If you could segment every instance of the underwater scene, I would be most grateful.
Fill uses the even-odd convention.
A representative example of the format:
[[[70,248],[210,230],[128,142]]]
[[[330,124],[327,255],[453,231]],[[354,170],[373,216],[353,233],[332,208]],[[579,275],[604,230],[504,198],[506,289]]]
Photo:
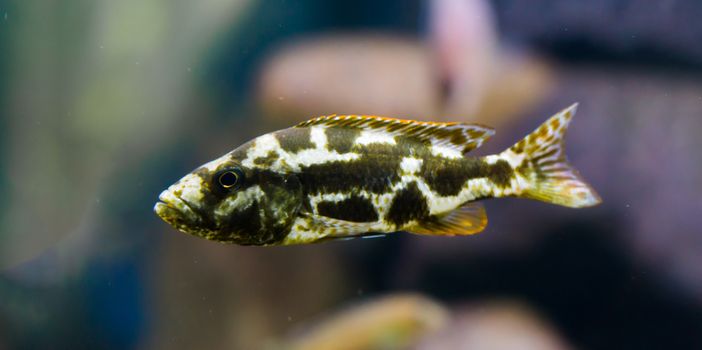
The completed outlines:
[[[691,0],[493,0],[389,0],[385,1],[261,0],[42,1],[0,0],[0,245],[0,349],[261,349],[265,350],[596,349],[702,349],[702,20],[702,2]]]

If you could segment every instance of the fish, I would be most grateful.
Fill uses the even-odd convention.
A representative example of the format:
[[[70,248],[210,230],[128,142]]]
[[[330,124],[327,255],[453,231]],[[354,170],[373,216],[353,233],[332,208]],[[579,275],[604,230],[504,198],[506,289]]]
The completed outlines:
[[[534,131],[502,153],[472,157],[470,153],[495,134],[492,128],[477,124],[419,121],[360,115],[331,115],[318,117],[288,128],[259,136],[228,153],[197,168],[160,193],[153,210],[159,217],[179,231],[217,242],[261,246],[307,244],[331,240],[401,232],[437,236],[463,236],[484,231],[488,219],[481,200],[506,197],[527,198],[574,208],[590,207],[601,203],[601,198],[568,162],[565,154],[564,137],[577,107],[577,103],[552,116]]]

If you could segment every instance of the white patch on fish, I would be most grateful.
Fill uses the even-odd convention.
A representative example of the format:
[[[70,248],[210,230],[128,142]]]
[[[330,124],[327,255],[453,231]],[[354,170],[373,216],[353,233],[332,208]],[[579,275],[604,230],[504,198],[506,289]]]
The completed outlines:
[[[218,167],[229,159],[229,154],[222,156],[211,161],[201,166],[207,169],[208,171],[212,172],[218,169]]]
[[[169,188],[170,192],[180,191],[180,197],[184,200],[189,203],[199,203],[203,199],[202,186],[202,178],[199,176],[191,173],[182,178],[179,182]]]
[[[293,171],[300,171],[300,167],[318,164],[324,164],[329,162],[340,161],[345,162],[358,159],[361,157],[357,154],[352,152],[341,154],[335,151],[331,151],[323,149],[305,149],[295,154],[295,156],[286,161]]]
[[[311,127],[310,130],[310,141],[315,144],[317,149],[325,149],[327,145],[328,140],[325,131],[325,129],[321,127]]]
[[[255,139],[252,146],[247,150],[247,154],[245,159],[241,162],[243,166],[252,167],[256,167],[254,160],[258,158],[265,157],[269,152],[274,151],[279,153],[282,151],[279,143],[276,137],[272,134],[266,134]]]
[[[459,159],[463,158],[463,153],[458,150],[451,148],[437,145],[433,145],[431,148],[431,152],[433,156],[440,157],[442,157],[452,159]]]
[[[424,160],[416,158],[410,157],[404,157],[401,162],[400,166],[401,170],[405,173],[411,174],[419,172],[421,168],[423,161]]]
[[[247,209],[255,200],[262,198],[265,194],[259,185],[255,185],[237,193],[236,197],[231,197],[227,198],[215,208],[214,214],[219,217],[226,217],[231,214],[234,209],[241,210]]]
[[[362,131],[359,136],[355,141],[355,145],[366,145],[374,143],[380,143],[392,145],[396,145],[396,141],[393,135],[386,133],[377,132],[371,131]]]

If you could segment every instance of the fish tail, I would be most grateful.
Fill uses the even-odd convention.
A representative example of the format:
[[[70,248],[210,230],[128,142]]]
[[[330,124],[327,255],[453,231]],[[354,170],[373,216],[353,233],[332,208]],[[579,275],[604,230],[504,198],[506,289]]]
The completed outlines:
[[[504,152],[502,156],[518,161],[515,171],[527,180],[523,189],[518,196],[574,208],[594,206],[600,203],[601,199],[594,189],[584,181],[578,171],[569,164],[565,155],[564,137],[568,126],[577,108],[577,103],[551,117],[533,132]]]

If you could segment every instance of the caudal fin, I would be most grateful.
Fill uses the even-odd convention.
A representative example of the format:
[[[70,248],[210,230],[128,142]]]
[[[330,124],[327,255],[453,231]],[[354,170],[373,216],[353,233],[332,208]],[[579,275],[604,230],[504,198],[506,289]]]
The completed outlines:
[[[528,184],[519,196],[574,208],[594,206],[602,202],[596,191],[584,181],[577,171],[567,162],[564,146],[564,137],[568,126],[577,108],[577,103],[551,117],[533,132],[506,151],[510,157],[522,158],[521,165],[515,170],[528,179]]]

